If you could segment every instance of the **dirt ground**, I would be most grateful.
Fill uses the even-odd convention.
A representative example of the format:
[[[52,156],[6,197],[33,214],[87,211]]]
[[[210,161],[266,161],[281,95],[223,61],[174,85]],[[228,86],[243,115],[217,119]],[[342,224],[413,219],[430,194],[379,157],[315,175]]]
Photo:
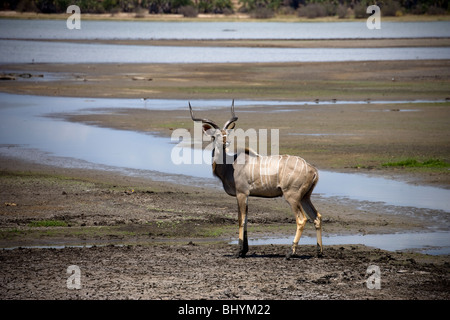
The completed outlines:
[[[325,242],[324,257],[316,258],[314,246],[302,245],[298,256],[288,260],[284,258],[290,246],[282,245],[251,246],[246,259],[234,257],[238,246],[227,244],[237,237],[236,201],[219,190],[185,187],[96,171],[60,169],[2,159],[0,177],[1,213],[0,245],[9,249],[0,250],[0,296],[2,300],[19,299],[264,299],[449,299],[449,257],[427,255],[411,252],[390,252],[358,245],[329,246]],[[396,212],[378,212],[376,207],[361,209],[355,204],[314,197],[313,201],[324,216],[324,234],[382,233],[409,230],[422,230],[426,225],[420,217],[413,218]],[[250,199],[249,236],[254,237],[272,235],[293,235],[295,228],[294,219],[283,199]],[[78,266],[81,273],[81,289],[67,289],[67,268],[73,265]],[[380,269],[381,289],[368,288],[367,280],[372,275],[365,273],[372,264]],[[308,223],[303,234],[311,236],[315,233],[312,223]],[[56,248],[44,248],[50,245]]]
[[[397,299],[449,299],[449,264],[424,263],[407,254],[393,253],[356,246],[327,247],[324,258],[314,258],[314,247],[304,246],[300,255],[290,260],[284,258],[286,248],[278,246],[253,246],[246,259],[235,259],[232,254],[234,247],[224,244],[199,244],[194,241],[178,244],[153,244],[144,246],[134,245],[120,247],[114,246],[83,248],[49,249],[21,249],[0,251],[2,284],[0,290],[2,299],[209,299],[219,300],[240,299]],[[79,266],[81,289],[67,289],[67,268],[73,265]],[[368,276],[366,272],[370,265],[379,266],[381,283],[380,289],[367,287]]]
[[[406,60],[404,61],[366,61],[299,63],[247,63],[165,64],[15,64],[1,65],[1,72],[6,75],[28,73],[33,77],[25,77],[16,76],[14,81],[1,81],[2,92],[56,96],[132,98],[177,99],[236,99],[313,101],[334,99],[356,101],[385,100],[443,100],[449,97],[450,60]],[[438,42],[447,45],[444,39]]]
[[[411,252],[390,252],[358,245],[330,246],[325,243],[324,258],[315,258],[313,246],[301,245],[299,256],[285,260],[288,246],[274,245],[252,246],[246,259],[235,259],[237,247],[228,243],[237,237],[236,201],[218,188],[190,187],[103,171],[58,168],[0,156],[0,247],[9,249],[0,249],[0,299],[5,300],[28,299],[376,299],[449,299],[449,257],[427,255]],[[258,125],[265,128],[280,128],[281,153],[299,154],[321,169],[371,172],[413,182],[449,188],[449,172],[447,168],[393,169],[381,167],[382,162],[410,157],[421,160],[432,157],[450,160],[448,106],[450,74],[449,61],[388,61],[376,62],[265,64],[127,65],[2,65],[1,72],[17,80],[1,81],[1,92],[59,96],[134,98],[220,99],[341,100],[360,100],[368,103],[355,105],[278,107],[270,110],[256,105],[239,114],[239,125],[244,129]],[[389,233],[405,231],[420,231],[436,225],[426,214],[410,215],[401,209],[313,195],[313,202],[323,215],[324,234]],[[54,115],[67,120],[120,129],[155,132],[168,137],[174,128],[191,128],[189,115],[182,111],[159,112],[143,110],[110,110],[109,114],[92,112],[87,115]],[[283,199],[249,199],[249,236],[295,235],[294,217]],[[370,100],[440,100],[440,103],[406,104],[400,108],[388,104],[374,105]],[[67,267],[77,265],[81,273],[81,289],[68,289]],[[371,289],[367,270],[372,264],[379,268],[380,289]],[[227,120],[223,110],[208,111],[208,116],[220,122]],[[308,222],[304,234],[312,237],[315,232],[312,224]],[[39,81],[39,75],[52,76],[54,80]],[[447,230],[449,226],[445,218],[440,229]],[[32,74],[31,78],[16,76],[24,72]],[[50,245],[63,248],[35,248]]]

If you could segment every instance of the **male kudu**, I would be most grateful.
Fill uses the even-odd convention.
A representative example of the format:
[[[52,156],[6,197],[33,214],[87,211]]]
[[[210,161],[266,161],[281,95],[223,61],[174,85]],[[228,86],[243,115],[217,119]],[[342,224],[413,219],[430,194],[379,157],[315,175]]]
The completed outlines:
[[[231,108],[231,118],[225,124],[222,129],[212,120],[199,118],[195,118],[191,105],[189,105],[192,121],[201,121],[204,133],[214,139],[214,147],[212,153],[212,166],[213,174],[221,180],[226,193],[237,198],[238,206],[239,234],[239,256],[243,258],[248,251],[247,226],[248,200],[249,196],[272,198],[282,196],[287,200],[296,218],[297,228],[291,251],[287,254],[288,258],[296,253],[297,246],[303,230],[309,216],[314,223],[316,229],[317,243],[317,252],[318,256],[322,255],[321,216],[311,202],[310,197],[313,190],[318,181],[318,170],[300,157],[287,155],[280,155],[262,156],[247,148],[234,154],[228,154],[229,136],[238,119],[234,112],[234,99]]]

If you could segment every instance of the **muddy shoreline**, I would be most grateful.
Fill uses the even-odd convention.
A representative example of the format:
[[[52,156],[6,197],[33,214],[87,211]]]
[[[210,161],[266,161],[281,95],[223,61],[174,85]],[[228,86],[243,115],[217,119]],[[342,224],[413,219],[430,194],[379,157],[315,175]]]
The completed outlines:
[[[314,258],[314,247],[303,248],[301,255],[290,260],[284,260],[284,250],[278,246],[263,246],[253,247],[247,259],[235,259],[229,252],[233,249],[228,245],[205,245],[193,243],[180,245],[161,245],[116,247],[70,248],[58,250],[28,249],[1,251],[2,265],[1,273],[4,280],[1,289],[2,298],[19,299],[165,299],[250,300],[256,299],[273,300],[337,300],[382,299],[386,300],[409,299],[448,299],[448,266],[424,263],[406,254],[390,253],[353,246],[329,247],[323,260]],[[65,270],[71,265],[79,266],[81,289],[71,291],[66,285],[68,276]],[[369,277],[366,272],[369,265],[376,265],[380,268],[381,280],[381,289],[368,289],[366,282]]]
[[[295,299],[449,299],[449,256],[433,256],[412,252],[391,252],[358,245],[325,246],[324,258],[315,258],[315,246],[301,244],[299,256],[289,260],[284,259],[290,246],[284,245],[251,246],[246,259],[235,259],[236,246],[226,243],[237,236],[235,200],[219,190],[187,187],[91,170],[62,169],[1,158],[1,247],[18,247],[12,250],[0,250],[1,275],[0,296],[4,299],[264,299],[290,300]],[[316,197],[312,199],[324,216],[324,235],[332,234],[377,233],[411,230],[424,230],[426,220],[396,213],[379,212],[377,207],[361,209],[354,204]],[[250,237],[273,235],[293,235],[295,227],[294,220],[284,199],[250,199],[249,232]],[[66,287],[66,268],[76,264],[82,271],[81,290],[71,290]],[[368,289],[366,269],[371,265],[377,265],[381,271],[381,290]],[[46,246],[55,244],[63,246],[59,249],[45,248],[28,249],[24,246]],[[303,234],[310,237],[315,233],[312,223],[308,223]],[[77,248],[63,247],[71,244],[84,246]]]
[[[450,60],[415,60],[410,61],[359,61],[337,62],[283,63],[256,63],[146,64],[5,64],[0,66],[1,73],[30,73],[32,77],[26,79],[18,77],[15,81],[1,81],[1,91],[10,93],[55,96],[98,98],[103,97],[149,99],[237,99],[278,100],[282,101],[349,100],[367,101],[374,100],[444,100],[449,97],[448,86],[450,75]],[[43,75],[43,77],[33,77],[35,75]]]

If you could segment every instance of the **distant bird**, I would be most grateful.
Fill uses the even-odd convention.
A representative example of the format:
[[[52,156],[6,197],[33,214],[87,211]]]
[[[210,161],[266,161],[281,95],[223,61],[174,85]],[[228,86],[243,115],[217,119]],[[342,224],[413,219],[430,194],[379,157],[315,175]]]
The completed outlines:
[[[145,98],[141,98],[141,101],[145,102],[144,103],[144,107],[147,108],[147,100],[150,98],[147,97],[143,97]]]

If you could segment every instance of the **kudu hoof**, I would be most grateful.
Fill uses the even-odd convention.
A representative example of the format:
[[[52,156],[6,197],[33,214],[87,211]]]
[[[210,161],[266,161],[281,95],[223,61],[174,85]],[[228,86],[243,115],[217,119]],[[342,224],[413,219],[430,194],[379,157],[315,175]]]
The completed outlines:
[[[293,257],[297,255],[291,251],[293,250],[289,250],[285,257],[286,260],[289,260]]]
[[[322,258],[323,256],[323,252],[321,247],[319,246],[321,245],[317,245],[317,249],[316,254],[317,258]]]

